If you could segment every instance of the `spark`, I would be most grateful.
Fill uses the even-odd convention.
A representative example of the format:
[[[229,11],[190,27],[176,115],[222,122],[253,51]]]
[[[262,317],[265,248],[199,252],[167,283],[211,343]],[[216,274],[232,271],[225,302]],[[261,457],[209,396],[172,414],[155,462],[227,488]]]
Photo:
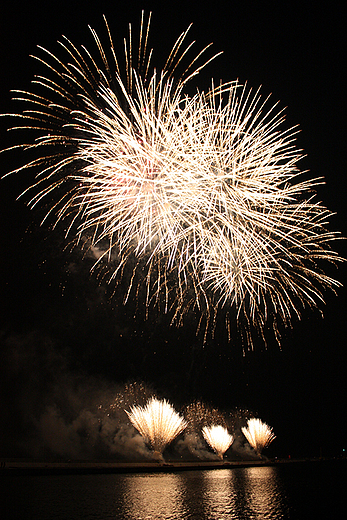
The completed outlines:
[[[154,457],[158,459],[162,459],[162,454],[166,446],[174,440],[185,428],[187,424],[185,420],[177,413],[168,401],[151,398],[144,407],[136,406],[131,407],[130,412],[126,411],[131,422],[143,437],[146,443],[148,443],[153,451]]]
[[[171,314],[173,324],[181,325],[185,315],[192,312],[199,316],[205,332],[214,331],[218,312],[234,313],[246,339],[247,346],[252,346],[251,325],[265,339],[265,330],[270,326],[280,343],[279,325],[290,326],[306,306],[319,308],[324,301],[324,289],[334,290],[342,284],[324,273],[322,261],[334,263],[343,260],[329,246],[339,235],[326,229],[332,213],[314,198],[314,190],[323,179],[304,179],[297,165],[303,154],[295,145],[297,127],[284,129],[284,113],[257,91],[232,81],[189,96],[184,91],[185,86],[215,55],[198,65],[208,46],[191,59],[181,75],[177,71],[188,57],[192,44],[185,44],[189,28],[177,40],[163,69],[152,70],[152,52],[148,46],[150,17],[146,26],[142,12],[138,53],[133,49],[131,27],[125,45],[125,74],[123,78],[107,22],[108,48],[106,52],[95,30],[90,29],[98,49],[95,57],[84,47],[78,48],[65,37],[59,43],[66,58],[60,58],[40,47],[42,57],[35,58],[50,74],[34,76],[33,92],[14,91],[16,100],[25,104],[24,110],[10,115],[19,119],[18,128],[38,133],[36,139],[12,147],[34,152],[38,156],[12,172],[35,169],[36,180],[24,193],[33,193],[28,203],[32,207],[51,204],[45,219],[52,215],[55,223],[67,221],[66,235],[75,234],[78,244],[87,240],[92,250],[99,252],[95,267],[108,263],[109,282],[117,282],[130,270],[128,287],[124,294],[124,302],[141,286],[145,287],[145,305]]]
[[[202,430],[203,436],[206,441],[210,446],[216,453],[222,461],[224,454],[231,445],[233,441],[233,436],[229,434],[227,429],[220,425],[213,425],[209,427],[205,426]]]
[[[218,423],[225,426],[225,419],[223,413],[218,409],[207,405],[203,402],[199,401],[194,401],[185,407],[184,412],[184,416],[188,423],[186,432],[188,431],[196,433],[201,431],[203,427],[207,426],[210,424]]]
[[[253,447],[255,451],[258,455],[261,455],[262,450],[270,444],[276,437],[273,432],[271,427],[270,427],[259,419],[252,418],[247,421],[247,427],[241,427],[242,432],[246,438],[251,447]]]
[[[124,412],[124,408],[128,407],[135,405],[144,405],[150,398],[154,396],[153,390],[147,385],[142,382],[135,382],[125,384],[112,398],[112,402],[110,406],[110,409]]]

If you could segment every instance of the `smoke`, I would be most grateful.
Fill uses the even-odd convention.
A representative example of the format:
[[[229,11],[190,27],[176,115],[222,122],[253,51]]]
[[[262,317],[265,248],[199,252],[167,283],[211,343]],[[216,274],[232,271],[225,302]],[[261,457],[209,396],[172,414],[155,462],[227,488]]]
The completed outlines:
[[[176,448],[183,458],[191,458],[191,456],[198,459],[205,460],[218,460],[218,456],[214,453],[209,450],[205,442],[199,434],[195,432],[185,433],[183,440],[182,438],[177,441]]]
[[[131,424],[125,411],[136,405],[144,406],[150,397],[155,397],[155,393],[149,385],[137,382],[117,386],[104,376],[92,376],[76,366],[76,356],[71,356],[71,351],[55,345],[49,336],[39,331],[33,331],[27,334],[3,336],[0,357],[3,376],[0,381],[0,390],[2,398],[0,402],[0,457],[29,457],[44,460],[91,460],[130,461],[153,460],[154,454],[142,437]],[[167,449],[171,459],[178,457],[182,460],[217,460],[217,455],[208,447],[201,434],[202,425],[213,423],[222,424],[224,420],[222,412],[196,401],[187,407],[184,414],[190,425]],[[257,454],[249,446],[240,430],[249,414],[239,410],[228,423],[228,429],[235,439],[227,454],[228,458],[255,459]]]
[[[143,458],[153,460],[153,453],[145,444],[143,437],[139,434],[135,432],[133,426],[122,425],[113,437],[113,441],[110,447],[111,451],[120,455],[126,459],[134,459],[135,455],[138,458]]]
[[[187,459],[194,457],[195,458],[203,461],[210,460],[220,460],[217,454],[211,451],[204,440],[201,434],[197,432],[184,433],[184,438],[177,441],[175,448],[180,454],[182,458]],[[233,431],[234,440],[231,446],[223,457],[231,460],[253,460],[261,458],[249,445],[240,430]]]
[[[102,418],[89,410],[82,410],[80,414],[69,422],[55,406],[49,406],[40,418],[37,429],[44,448],[48,454],[66,459],[81,460],[101,459],[114,460],[135,460],[151,459],[153,456],[143,439],[130,425],[120,423],[116,418],[106,417]]]
[[[61,412],[53,405],[48,407],[40,418],[37,425],[39,436],[42,442],[43,451],[47,450],[51,453],[70,459],[79,458],[86,458],[89,451],[89,445],[92,446],[95,441],[96,421],[94,416],[90,412],[86,411],[79,416],[70,423],[67,423]]]
[[[43,445],[46,456],[57,456],[66,459],[78,459],[87,460],[96,459],[134,461],[153,459],[153,454],[141,436],[130,423],[124,410],[137,403],[145,401],[151,392],[143,383],[135,383],[118,386],[108,384],[99,379],[86,379],[79,377],[77,382],[74,377],[70,376],[70,382],[62,389],[55,388],[55,404],[46,407],[36,424],[36,429]],[[56,403],[60,401],[60,408]]]
[[[0,360],[3,376],[0,381],[1,398],[0,403],[0,457],[32,457],[42,459],[77,459],[138,460],[151,458],[152,454],[142,438],[131,425],[124,410],[135,404],[143,404],[153,392],[151,388],[139,383],[116,385],[104,378],[90,375],[71,366],[68,351],[60,351],[47,336],[38,331],[28,334],[16,335],[1,338]]]
[[[238,459],[245,460],[253,460],[261,458],[248,443],[245,439],[241,431],[237,431],[234,435],[234,440],[232,445],[232,449],[234,457]]]

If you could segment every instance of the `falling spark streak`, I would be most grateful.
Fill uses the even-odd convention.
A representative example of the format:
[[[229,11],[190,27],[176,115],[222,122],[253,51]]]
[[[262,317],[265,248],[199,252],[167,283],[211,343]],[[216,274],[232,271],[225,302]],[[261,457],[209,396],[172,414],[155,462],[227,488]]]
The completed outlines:
[[[151,398],[144,407],[138,406],[131,407],[130,412],[126,411],[131,422],[143,437],[145,442],[149,444],[154,453],[154,458],[162,459],[162,454],[166,446],[174,440],[185,428],[187,424],[185,420],[180,415],[176,413],[173,407],[165,400],[159,400],[155,398]]]
[[[241,427],[242,432],[246,438],[251,447],[253,447],[255,451],[258,455],[261,455],[262,450],[268,446],[276,437],[273,432],[271,427],[270,427],[259,419],[252,418],[247,421],[247,427]]]
[[[227,429],[220,425],[214,425],[209,427],[205,426],[202,430],[203,436],[206,441],[210,446],[216,453],[222,461],[224,454],[231,445],[233,441],[233,436],[229,434]]]
[[[326,229],[331,212],[313,198],[313,191],[322,179],[300,180],[297,164],[303,154],[295,146],[297,128],[283,129],[284,114],[274,106],[268,109],[268,99],[262,100],[260,93],[234,82],[227,83],[189,97],[182,89],[212,58],[197,66],[197,61],[209,46],[198,53],[178,79],[173,76],[188,54],[192,44],[184,47],[189,27],[177,40],[162,71],[150,73],[151,52],[148,46],[149,19],[146,25],[142,15],[138,56],[132,49],[131,25],[125,47],[125,81],[122,77],[109,28],[105,19],[112,61],[107,55],[96,32],[90,28],[99,52],[94,59],[84,46],[79,49],[65,37],[60,44],[67,57],[64,61],[40,46],[43,57],[36,57],[52,77],[36,76],[33,83],[38,92],[16,91],[16,99],[28,106],[20,113],[8,114],[21,120],[17,128],[38,131],[35,141],[11,147],[41,152],[38,157],[10,173],[34,168],[37,180],[25,191],[33,193],[28,205],[34,207],[57,195],[46,216],[55,215],[55,222],[68,219],[67,234],[75,233],[79,242],[88,239],[92,247],[103,251],[95,265],[109,262],[110,280],[119,280],[126,266],[136,259],[125,301],[135,285],[146,285],[146,307],[153,305],[172,313],[172,322],[180,325],[185,314],[194,311],[205,320],[205,334],[215,326],[217,312],[234,308],[238,323],[245,324],[247,342],[252,343],[248,325],[253,324],[265,341],[264,330],[270,324],[279,342],[278,321],[289,327],[294,316],[299,318],[304,306],[318,307],[323,301],[323,290],[333,290],[342,284],[325,274],[319,265],[321,261],[335,262],[342,260],[329,246],[339,235]]]

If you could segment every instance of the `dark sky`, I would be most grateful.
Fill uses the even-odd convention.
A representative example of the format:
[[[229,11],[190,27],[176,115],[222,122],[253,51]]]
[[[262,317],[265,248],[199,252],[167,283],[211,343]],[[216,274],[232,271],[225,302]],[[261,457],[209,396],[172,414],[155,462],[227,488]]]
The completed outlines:
[[[238,341],[230,345],[221,332],[204,346],[190,324],[179,330],[169,328],[167,317],[133,318],[134,306],[123,307],[117,298],[111,298],[111,290],[89,273],[91,260],[67,248],[60,229],[52,230],[49,224],[40,227],[40,211],[29,211],[22,200],[15,200],[29,180],[22,172],[0,182],[2,251],[0,277],[3,308],[0,319],[1,421],[2,439],[0,456],[25,453],[26,434],[35,435],[35,424],[46,408],[80,384],[94,388],[97,382],[108,387],[140,379],[179,406],[198,398],[224,410],[240,407],[251,410],[274,427],[277,438],[271,449],[271,455],[297,455],[340,454],[346,442],[346,390],[345,355],[346,289],[341,287],[337,296],[327,294],[324,319],[308,309],[304,311],[302,321],[285,333],[282,348],[270,343],[268,351],[256,340],[254,352],[243,354]],[[300,165],[315,177],[325,176],[326,185],[320,187],[318,196],[336,215],[329,226],[346,236],[345,109],[342,75],[345,43],[342,10],[335,3],[317,5],[311,2],[228,2],[211,2],[205,7],[199,1],[167,2],[130,1],[66,2],[10,2],[2,11],[0,24],[1,70],[0,112],[12,111],[10,89],[26,89],[35,73],[35,62],[27,56],[34,53],[37,43],[55,51],[57,40],[63,33],[75,43],[91,45],[88,23],[103,35],[102,13],[106,15],[115,41],[121,43],[130,21],[137,27],[141,9],[153,10],[151,41],[159,61],[164,58],[178,35],[193,21],[191,33],[200,48],[213,41],[215,51],[225,51],[195,81],[201,87],[208,86],[209,78],[246,81],[255,88],[259,86],[286,110],[288,125],[300,124],[298,145],[307,155]],[[1,175],[19,165],[15,154],[0,156]],[[5,131],[7,120],[1,118],[1,148],[11,145],[12,139]],[[346,265],[330,273],[342,282],[346,283]],[[342,256],[346,256],[346,243],[338,242],[335,247]]]

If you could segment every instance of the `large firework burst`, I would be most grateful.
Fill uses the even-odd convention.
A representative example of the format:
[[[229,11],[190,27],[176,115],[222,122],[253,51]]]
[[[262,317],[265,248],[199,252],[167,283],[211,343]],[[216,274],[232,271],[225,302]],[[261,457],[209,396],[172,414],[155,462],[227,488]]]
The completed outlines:
[[[297,164],[302,152],[295,147],[296,128],[283,129],[283,113],[263,99],[259,93],[233,82],[190,96],[184,93],[185,84],[211,59],[201,60],[206,48],[186,64],[181,75],[177,72],[187,58],[191,45],[185,45],[187,30],[178,38],[161,72],[152,69],[148,43],[149,19],[147,25],[142,14],[138,53],[134,52],[130,25],[129,38],[125,42],[125,74],[121,73],[107,22],[108,42],[107,51],[91,28],[98,50],[95,57],[84,47],[79,48],[66,38],[59,42],[65,57],[59,58],[41,47],[42,57],[36,57],[49,73],[35,77],[33,92],[16,91],[16,99],[26,104],[23,111],[13,115],[22,123],[17,127],[37,132],[34,140],[14,147],[34,151],[37,157],[14,171],[34,168],[37,180],[29,188],[31,206],[50,202],[47,216],[53,214],[56,222],[66,218],[68,233],[74,233],[80,241],[88,240],[90,245],[99,252],[97,263],[108,260],[110,280],[119,280],[131,264],[126,300],[132,289],[142,283],[146,289],[146,307],[157,306],[172,314],[172,321],[178,324],[189,310],[199,313],[205,321],[205,332],[214,327],[219,309],[234,309],[238,322],[245,324],[248,332],[252,323],[262,334],[269,321],[279,341],[277,320],[289,325],[293,316],[300,316],[300,310],[304,305],[316,306],[323,301],[323,289],[339,287],[340,283],[328,276],[316,263],[341,260],[328,244],[338,236],[325,228],[331,214],[320,202],[314,201],[312,191],[321,179],[300,180]]]

